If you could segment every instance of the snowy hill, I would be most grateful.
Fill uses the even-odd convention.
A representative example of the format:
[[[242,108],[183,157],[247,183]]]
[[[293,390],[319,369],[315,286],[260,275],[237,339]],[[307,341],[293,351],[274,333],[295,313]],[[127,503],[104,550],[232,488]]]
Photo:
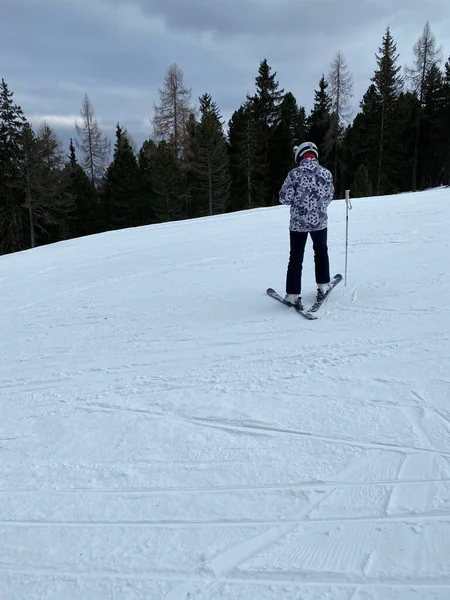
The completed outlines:
[[[0,257],[0,600],[449,600],[450,589],[450,189],[354,201],[349,223],[349,267],[347,287],[342,282],[322,307],[319,320],[309,322],[264,294],[269,285],[283,292],[288,251],[288,209],[280,207],[110,233]],[[329,242],[332,273],[344,271],[345,203],[337,201],[331,205]],[[309,305],[315,292],[311,243],[307,246],[303,296]]]

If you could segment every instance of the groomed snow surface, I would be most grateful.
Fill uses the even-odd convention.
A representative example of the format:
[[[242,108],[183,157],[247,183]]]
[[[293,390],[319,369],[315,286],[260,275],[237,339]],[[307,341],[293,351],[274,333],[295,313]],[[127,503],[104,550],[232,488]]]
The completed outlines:
[[[265,294],[269,285],[283,293],[288,250],[288,209],[280,206],[229,215],[114,232],[0,257],[0,600],[449,600],[450,592],[450,190],[444,188],[423,193],[355,200],[349,216],[348,282],[337,287],[311,323]],[[345,271],[345,201],[334,201],[330,209],[329,242],[332,273]],[[304,301],[311,305],[315,292],[312,248],[309,240],[305,258]]]

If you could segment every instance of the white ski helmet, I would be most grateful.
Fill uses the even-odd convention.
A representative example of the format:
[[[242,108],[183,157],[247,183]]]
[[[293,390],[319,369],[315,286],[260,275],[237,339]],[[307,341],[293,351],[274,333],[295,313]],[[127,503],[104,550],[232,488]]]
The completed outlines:
[[[299,146],[295,146],[294,149],[295,163],[298,164],[305,154],[310,153],[314,154],[317,160],[318,158],[318,149],[316,145],[312,142],[304,142]]]

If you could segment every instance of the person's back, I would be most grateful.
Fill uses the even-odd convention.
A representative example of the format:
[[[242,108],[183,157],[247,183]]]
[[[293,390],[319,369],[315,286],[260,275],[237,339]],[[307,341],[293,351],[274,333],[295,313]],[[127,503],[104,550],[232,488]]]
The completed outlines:
[[[333,179],[330,171],[318,163],[318,148],[313,142],[306,142],[294,148],[295,162],[297,166],[289,172],[279,194],[280,204],[290,205],[290,256],[286,279],[286,301],[301,307],[301,281],[305,246],[308,235],[312,238],[314,251],[315,273],[318,290],[317,298],[319,301],[330,286],[330,274],[327,241],[328,222],[327,209],[334,196],[334,188]]]
[[[315,157],[308,155],[300,161],[299,165],[290,171],[280,191],[279,203],[290,205],[291,211],[290,230],[302,232],[318,231],[326,228],[328,223],[327,214],[327,209],[334,196],[334,188],[332,176],[329,170],[322,166]]]

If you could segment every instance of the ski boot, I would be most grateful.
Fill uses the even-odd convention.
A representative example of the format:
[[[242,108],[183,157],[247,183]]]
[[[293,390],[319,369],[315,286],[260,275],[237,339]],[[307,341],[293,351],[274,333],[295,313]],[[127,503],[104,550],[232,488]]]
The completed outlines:
[[[304,310],[304,307],[302,303],[302,299],[300,295],[298,294],[286,294],[285,299],[286,302],[292,306],[300,310]]]
[[[320,302],[322,301],[324,297],[331,288],[331,284],[330,283],[327,283],[323,284],[317,284],[317,289],[316,302]]]

